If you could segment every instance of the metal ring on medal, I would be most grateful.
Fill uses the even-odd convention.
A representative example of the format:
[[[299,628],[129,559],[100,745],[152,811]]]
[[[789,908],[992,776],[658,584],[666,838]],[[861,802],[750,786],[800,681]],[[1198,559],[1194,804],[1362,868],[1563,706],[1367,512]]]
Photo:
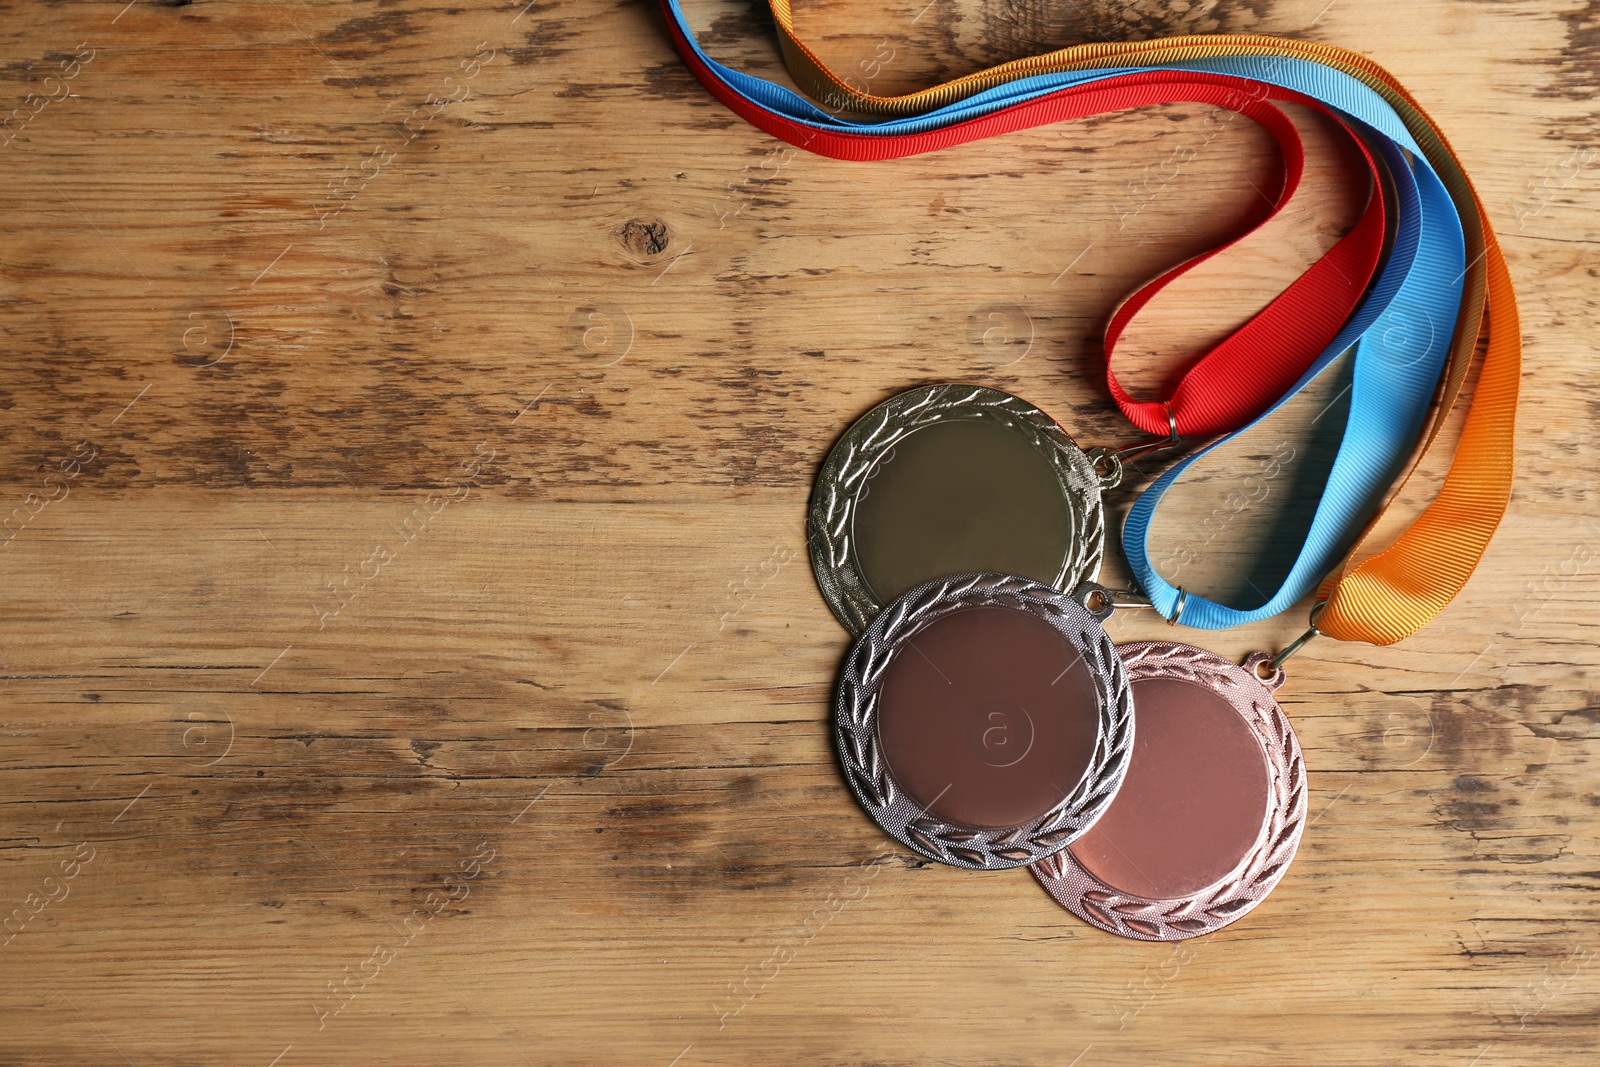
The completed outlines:
[[[847,655],[835,696],[835,742],[850,789],[866,812],[892,837],[922,856],[959,868],[994,870],[1028,865],[1057,852],[1090,827],[1111,802],[1125,774],[1134,745],[1132,692],[1115,647],[1101,625],[1111,609],[1091,610],[1078,599],[1100,588],[1088,582],[1070,596],[1033,580],[998,574],[967,574],[932,580],[901,596],[881,612]],[[1096,705],[1094,746],[1080,778],[1045,812],[1018,825],[986,830],[945,822],[908,794],[890,767],[879,734],[880,685],[898,655],[922,631],[947,616],[976,608],[998,608],[1024,612],[1054,628],[1064,639],[1074,661],[1084,664]],[[1010,767],[1009,763],[989,761],[990,767]]]
[[[1012,432],[1042,457],[1058,485],[1069,528],[1062,532],[1066,547],[1054,573],[1031,575],[1063,593],[1097,577],[1103,556],[1105,535],[1101,490],[1107,484],[1072,438],[1042,410],[1008,393],[976,385],[938,385],[912,389],[882,402],[853,424],[829,453],[817,478],[809,504],[807,534],[814,574],[821,593],[836,617],[852,633],[861,633],[882,608],[885,600],[873,591],[859,560],[856,524],[858,509],[877,468],[909,435],[934,425],[964,420],[988,422]],[[1007,569],[978,558],[948,569],[951,573]],[[937,573],[918,576],[917,581],[938,577]]]
[[[1307,792],[1304,759],[1293,728],[1273,693],[1285,679],[1281,667],[1261,676],[1270,659],[1264,652],[1250,655],[1242,667],[1211,652],[1188,645],[1156,641],[1117,646],[1137,701],[1141,732],[1151,730],[1154,717],[1170,710],[1181,710],[1184,699],[1168,697],[1173,707],[1164,709],[1139,692],[1141,683],[1154,680],[1200,687],[1202,698],[1212,693],[1231,706],[1260,747],[1266,770],[1264,815],[1253,845],[1225,876],[1198,891],[1172,899],[1156,899],[1113,886],[1095,876],[1069,848],[1032,867],[1036,878],[1056,901],[1092,925],[1121,936],[1148,941],[1176,941],[1209,933],[1237,920],[1258,905],[1283,877],[1295,854],[1306,820]]]

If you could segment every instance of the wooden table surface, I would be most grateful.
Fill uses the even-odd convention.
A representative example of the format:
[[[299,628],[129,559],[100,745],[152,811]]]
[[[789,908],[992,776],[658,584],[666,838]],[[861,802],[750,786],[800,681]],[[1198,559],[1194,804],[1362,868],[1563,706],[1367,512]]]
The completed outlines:
[[[821,456],[854,416],[897,390],[940,379],[989,383],[1040,403],[1087,445],[1136,440],[1106,396],[1097,332],[1133,285],[1228,234],[1274,165],[1264,134],[1194,106],[1166,106],[1016,134],[896,163],[844,164],[792,151],[730,115],[684,71],[652,2],[27,2],[0,1],[0,88],[10,114],[0,152],[0,482],[6,514],[0,620],[0,1062],[7,1064],[1111,1064],[1580,1065],[1600,1055],[1600,859],[1595,668],[1595,277],[1600,271],[1600,4],[1593,0],[1266,0],[1252,3],[969,0],[798,3],[798,24],[835,67],[890,92],[1069,43],[1193,32],[1265,31],[1348,46],[1392,69],[1442,124],[1481,189],[1521,291],[1527,363],[1515,501],[1476,578],[1434,625],[1391,649],[1312,643],[1281,693],[1308,757],[1311,819],[1298,859],[1268,902],[1231,928],[1178,947],[1124,942],[1079,923],[1020,870],[983,876],[925,863],[887,842],[846,793],[829,746],[828,698],[847,640],[813,586],[802,536],[807,493]],[[1189,587],[1244,603],[1274,580],[1344,418],[1337,371],[1186,484],[1158,523],[1155,558]],[[1127,378],[1141,388],[1256,310],[1351,223],[1361,195],[1330,132],[1301,115],[1313,152],[1307,187],[1282,219],[1163,298],[1127,339]],[[689,7],[714,54],[750,70],[779,70],[765,8],[716,0]],[[1231,656],[1283,645],[1305,626],[1304,607],[1241,631],[1205,635],[1124,613],[1114,638],[1187,637]],[[1432,466],[1400,505],[1424,501]]]

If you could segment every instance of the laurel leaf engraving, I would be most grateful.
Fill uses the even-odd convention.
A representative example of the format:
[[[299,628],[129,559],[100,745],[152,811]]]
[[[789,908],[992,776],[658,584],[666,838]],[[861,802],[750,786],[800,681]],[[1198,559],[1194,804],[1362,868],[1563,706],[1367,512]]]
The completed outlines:
[[[1119,925],[1112,916],[1087,900],[1082,900],[1079,905],[1092,917],[1098,920],[1105,929],[1117,930]]]
[[[852,777],[871,801],[877,806],[883,806],[887,802],[872,779],[866,776],[856,767],[852,765],[849,770]]]
[[[1041,839],[1041,835],[1054,832],[1062,828],[1061,824],[1067,820],[1070,808],[1064,803],[1042,817],[1037,826],[1031,829],[1036,836],[1032,839],[1037,842]],[[1066,798],[1070,802],[1072,797]]]
[[[930,836],[912,825],[906,828],[907,835],[924,848],[928,854],[938,857],[944,856],[944,849]]]
[[[1092,810],[1104,803],[1108,803],[1113,796],[1115,791],[1109,782],[1097,792],[1083,802],[1085,807]]]
[[[1255,902],[1248,898],[1234,898],[1206,910],[1208,914],[1221,917],[1231,916],[1252,906]]]
[[[1127,927],[1150,938],[1159,938],[1163,932],[1157,924],[1142,920],[1131,918],[1124,918],[1124,923]]]
[[[847,735],[854,764],[859,767],[865,767],[868,763],[868,757],[865,751],[866,743],[860,734],[853,733]],[[868,777],[874,776],[869,769]]]
[[[1027,826],[1022,826],[1014,829],[1001,836],[994,839],[993,844],[999,846],[1003,846],[1016,844],[1027,838]]]

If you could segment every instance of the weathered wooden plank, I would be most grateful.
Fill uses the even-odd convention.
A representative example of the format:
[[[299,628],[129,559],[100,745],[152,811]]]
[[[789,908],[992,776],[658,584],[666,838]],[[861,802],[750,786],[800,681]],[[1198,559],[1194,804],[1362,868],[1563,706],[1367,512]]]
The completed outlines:
[[[851,418],[893,391],[935,379],[982,381],[1040,402],[1088,445],[1131,439],[1105,395],[1097,332],[1115,301],[1148,276],[1227,235],[1273,164],[1261,132],[1182,104],[1023,133],[892,164],[847,164],[794,154],[731,117],[683,71],[650,4],[0,4],[0,93],[16,107],[76,60],[78,73],[0,149],[0,492],[11,521],[0,557],[0,982],[9,1006],[0,1059],[22,1063],[601,1063],[816,1062],[1569,1064],[1595,1058],[1597,882],[1593,380],[1586,354],[1595,327],[1594,4],[1160,3],[801,3],[796,19],[829,62],[892,92],[1073,41],[1197,32],[1280,32],[1348,46],[1393,68],[1444,125],[1482,190],[1521,289],[1528,367],[1516,503],[1474,582],[1433,626],[1392,649],[1311,644],[1281,694],[1308,756],[1313,821],[1289,877],[1247,921],[1182,947],[1120,943],[1076,922],[1020,872],[984,876],[944,869],[890,847],[843,790],[830,748],[827,703],[846,639],[812,587],[802,536],[815,465]],[[1207,461],[1155,525],[1154,558],[1191,588],[1244,599],[1286,565],[1281,540],[1304,517],[1313,470],[1344,417],[1337,371],[1253,435]],[[1301,200],[1267,230],[1175,287],[1126,338],[1127,380],[1142,388],[1257,309],[1348,226],[1360,201],[1328,129],[1300,116],[1312,155]],[[779,60],[759,6],[705,3],[690,9],[720,57],[776,75]],[[1241,632],[1199,635],[1128,613],[1110,623],[1118,640],[1179,636],[1232,655],[1281,646],[1305,625],[1300,610]],[[1430,464],[1400,498],[1414,510],[1442,472]]]

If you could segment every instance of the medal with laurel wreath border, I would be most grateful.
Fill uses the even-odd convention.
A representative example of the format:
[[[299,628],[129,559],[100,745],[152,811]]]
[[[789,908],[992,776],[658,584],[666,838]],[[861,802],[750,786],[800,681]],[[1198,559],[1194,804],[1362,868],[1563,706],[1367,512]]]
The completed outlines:
[[[1131,688],[1116,649],[1101,625],[1111,608],[1091,609],[1082,601],[1104,591],[1092,583],[1083,583],[1070,596],[1034,580],[1009,575],[974,573],[935,579],[912,589],[885,607],[857,640],[846,659],[836,691],[834,711],[835,742],[849,787],[865,811],[893,838],[924,857],[963,869],[992,870],[1024,866],[1057,853],[1084,832],[1111,803],[1131,758],[1134,732]],[[1082,657],[1098,690],[1097,740],[1090,762],[1073,791],[1039,817],[1011,828],[979,829],[945,823],[905,793],[892,774],[880,746],[877,727],[879,685],[889,664],[912,637],[941,617],[977,606],[1021,610],[1052,625]]]
[[[828,454],[816,480],[808,507],[807,536],[814,576],[826,603],[849,632],[859,635],[884,606],[857,566],[853,526],[858,499],[878,462],[911,433],[936,423],[958,420],[994,421],[1026,440],[1051,466],[1071,516],[1067,550],[1058,570],[1047,583],[1063,593],[1097,577],[1104,553],[1105,523],[1100,491],[1116,485],[1117,477],[1102,477],[1068,434],[1042,410],[1009,393],[981,386],[945,384],[911,389],[878,404],[850,426]]]
[[[1093,925],[1120,936],[1147,941],[1177,941],[1210,933],[1235,921],[1258,905],[1280,880],[1294,857],[1305,823],[1307,800],[1304,758],[1290,722],[1273,694],[1284,682],[1284,670],[1275,667],[1266,677],[1259,673],[1271,658],[1265,653],[1252,653],[1241,666],[1206,650],[1177,643],[1155,641],[1117,646],[1132,686],[1142,679],[1174,679],[1209,688],[1228,702],[1241,715],[1260,744],[1268,766],[1270,797],[1268,810],[1254,846],[1226,878],[1189,898],[1157,900],[1130,894],[1102,882],[1086,870],[1069,851],[1060,851],[1031,868],[1037,880],[1058,903]]]

